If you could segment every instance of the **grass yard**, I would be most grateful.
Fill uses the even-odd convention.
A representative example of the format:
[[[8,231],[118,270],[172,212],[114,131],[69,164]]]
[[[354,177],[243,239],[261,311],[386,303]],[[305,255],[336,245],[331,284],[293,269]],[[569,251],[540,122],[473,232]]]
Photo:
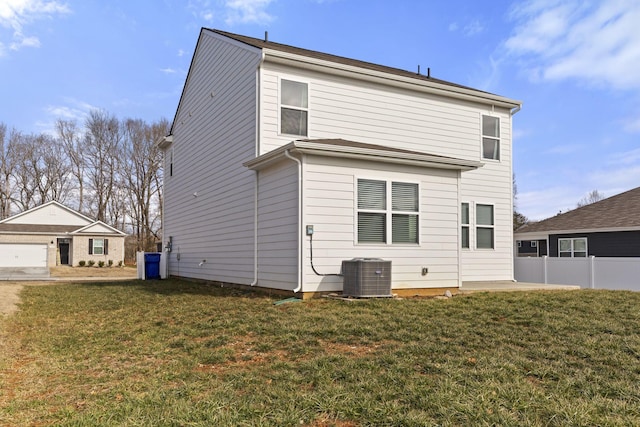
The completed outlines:
[[[32,287],[23,289],[21,311],[0,320],[0,425],[122,426],[342,426],[505,425],[520,426],[611,425],[640,425],[640,293],[593,291],[476,294],[444,300],[429,299],[375,300],[352,303],[324,299],[275,306],[273,298],[174,279],[158,282],[123,282]]]

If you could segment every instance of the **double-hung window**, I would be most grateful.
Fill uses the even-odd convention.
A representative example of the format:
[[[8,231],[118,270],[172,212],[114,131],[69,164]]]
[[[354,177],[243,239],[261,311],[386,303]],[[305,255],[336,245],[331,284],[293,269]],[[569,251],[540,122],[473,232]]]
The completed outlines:
[[[587,238],[565,238],[558,240],[559,252],[559,257],[587,257]]]
[[[108,255],[108,239],[89,239],[89,251],[88,251],[90,255]]]
[[[494,205],[476,204],[476,247],[479,249],[494,249]]]
[[[379,180],[358,179],[357,191],[358,195],[357,210],[357,239],[359,243],[380,243],[405,244],[418,243],[419,209],[419,191],[418,184],[402,182],[391,182]]]
[[[482,115],[482,159],[500,160],[500,121],[498,117]]]
[[[305,83],[282,79],[280,83],[280,133],[292,135],[307,136],[308,132],[308,85]]]
[[[470,234],[470,210],[469,203],[464,202],[461,206],[461,246],[466,249],[470,248],[470,243],[469,238]]]

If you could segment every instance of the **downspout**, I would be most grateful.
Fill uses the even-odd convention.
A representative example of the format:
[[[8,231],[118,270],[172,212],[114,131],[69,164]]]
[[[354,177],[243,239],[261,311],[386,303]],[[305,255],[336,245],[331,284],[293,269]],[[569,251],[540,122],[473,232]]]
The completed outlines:
[[[261,57],[256,69],[256,116],[255,157],[260,156],[260,144],[261,102],[261,75],[260,70],[265,58],[265,53],[261,50]],[[259,180],[259,171],[255,170],[254,203],[254,278],[250,285],[252,287],[256,285],[258,281],[258,202]]]
[[[513,153],[514,149],[513,128],[513,116],[520,111],[522,105],[518,105],[518,106],[510,110],[510,118],[509,123],[510,127],[511,147],[510,175],[513,179],[514,174],[513,169]],[[517,257],[517,246],[515,246],[513,251],[511,251],[512,259],[510,265],[511,270],[510,275],[513,282],[517,281],[515,277],[515,257]],[[510,201],[512,216],[515,208],[514,203],[514,196],[513,181],[510,187]],[[515,245],[514,239],[513,228],[513,221],[512,223],[512,227],[510,227],[510,239],[513,245]]]
[[[302,164],[300,160],[295,157],[290,155],[288,148],[284,152],[286,157],[294,161],[298,164],[298,218],[297,237],[299,248],[297,256],[298,257],[297,262],[299,273],[298,286],[292,291],[296,293],[300,292],[302,288],[303,274],[302,262],[303,256],[302,228]]]

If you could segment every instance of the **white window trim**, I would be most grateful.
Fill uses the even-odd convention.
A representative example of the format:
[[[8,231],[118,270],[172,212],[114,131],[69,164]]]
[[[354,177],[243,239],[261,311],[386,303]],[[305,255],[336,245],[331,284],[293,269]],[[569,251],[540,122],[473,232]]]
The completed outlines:
[[[483,132],[483,116],[494,117],[498,119],[498,128],[500,132],[502,118],[496,114],[490,113],[480,113],[480,160],[485,161],[499,163],[502,161],[502,136],[495,137],[491,136],[485,136]],[[486,158],[484,156],[484,138],[494,139],[498,141],[498,159]]]
[[[462,201],[460,205],[460,219],[459,230],[460,234],[459,243],[459,247],[464,251],[496,251],[496,204],[491,202],[477,201],[472,202],[468,201]],[[493,229],[493,248],[480,248],[476,245],[478,241],[477,236],[477,232],[478,228],[489,228]],[[493,225],[481,225],[477,224],[477,206],[479,205],[492,206],[493,210]],[[466,202],[469,206],[469,225],[462,224],[462,204]],[[469,227],[469,248],[462,247],[462,227],[467,226]]]
[[[496,251],[496,225],[495,227],[496,219],[496,214],[495,203],[474,202],[474,234],[475,244],[474,249],[481,251]],[[493,225],[481,225],[477,224],[477,205],[492,206],[493,220]],[[478,228],[489,229],[493,229],[493,239],[491,248],[479,248],[478,245],[477,232]]]
[[[421,209],[422,205],[421,200],[421,186],[419,181],[403,179],[404,178],[392,179],[381,179],[380,177],[362,176],[357,176],[354,180],[354,244],[362,246],[391,246],[395,247],[408,246],[415,247],[421,245],[421,221],[422,213]],[[358,209],[358,180],[363,180],[382,181],[386,183],[385,187],[387,204],[385,211],[380,210],[362,209]],[[359,242],[358,237],[358,212],[385,213],[386,242]],[[392,208],[392,182],[414,184],[418,186],[418,211],[394,211]],[[417,243],[393,243],[392,226],[392,217],[394,213],[399,214],[413,215],[417,216]]]
[[[277,118],[278,135],[283,136],[303,137],[308,138],[309,136],[311,103],[310,90],[310,82],[296,77],[281,76],[278,79],[278,91],[277,95],[278,99]],[[283,133],[281,128],[282,120],[282,109],[283,107],[307,112],[307,130],[306,135],[302,135]],[[287,105],[282,103],[282,80],[305,84],[307,85],[307,108],[302,108],[300,107]]]
[[[92,241],[92,254],[95,255],[104,255],[104,239],[99,239],[93,238]],[[96,253],[96,249],[97,247],[101,249],[101,253]],[[99,246],[96,245],[97,240],[101,242],[101,245]]]
[[[473,246],[472,239],[475,240],[472,236],[473,234],[472,232],[473,228],[472,224],[473,212],[473,203],[471,202],[462,201],[460,204],[460,224],[459,228],[460,232],[460,239],[459,244],[460,248],[464,251],[470,251]],[[462,205],[464,204],[468,205],[468,221],[466,224],[462,222]],[[462,244],[462,229],[465,228],[468,230],[468,246],[464,247]]]
[[[558,238],[558,258],[560,258],[561,251],[560,249],[560,245],[561,241],[565,240],[569,240],[571,243],[571,248],[570,250],[571,258],[587,258],[588,256],[588,239],[585,237],[579,237],[573,238],[570,237],[566,238]],[[585,244],[585,250],[583,251],[577,251],[579,252],[583,252],[585,253],[585,257],[576,257],[575,255],[575,251],[576,253],[574,242],[577,240],[584,240]],[[566,252],[568,251],[563,251]]]
[[[535,241],[531,241],[530,243],[530,247],[535,248],[537,248],[537,243],[539,242]]]

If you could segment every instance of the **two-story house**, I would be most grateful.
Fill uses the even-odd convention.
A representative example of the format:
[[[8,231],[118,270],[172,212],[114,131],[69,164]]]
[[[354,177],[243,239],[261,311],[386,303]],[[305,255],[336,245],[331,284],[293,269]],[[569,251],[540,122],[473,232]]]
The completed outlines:
[[[239,35],[202,28],[169,136],[159,143],[165,154],[163,231],[170,275],[268,288],[308,297],[318,293],[342,291],[341,262],[355,258],[379,258],[392,262],[392,291],[397,294],[426,294],[458,289],[466,281],[513,280],[512,221],[512,117],[520,108],[520,102],[425,75]]]

